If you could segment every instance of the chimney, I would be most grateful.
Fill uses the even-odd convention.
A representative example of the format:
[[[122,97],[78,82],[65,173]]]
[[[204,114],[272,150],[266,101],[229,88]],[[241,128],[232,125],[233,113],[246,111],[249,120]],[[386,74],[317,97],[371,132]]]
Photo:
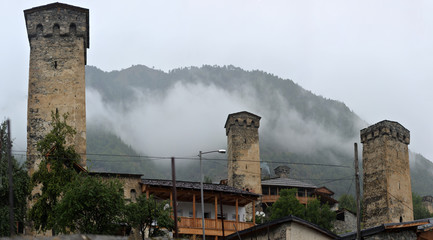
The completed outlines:
[[[274,169],[274,171],[277,177],[282,178],[288,178],[290,170],[291,169],[287,166],[278,166],[278,167]]]

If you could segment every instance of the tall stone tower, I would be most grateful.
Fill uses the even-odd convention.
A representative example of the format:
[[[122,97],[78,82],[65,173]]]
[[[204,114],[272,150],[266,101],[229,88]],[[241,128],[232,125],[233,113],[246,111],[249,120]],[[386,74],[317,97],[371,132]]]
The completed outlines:
[[[50,131],[49,126],[51,119],[51,112],[58,110],[60,114],[69,113],[68,124],[75,128],[77,133],[71,144],[74,144],[78,153],[82,154],[82,165],[86,166],[86,119],[85,96],[85,77],[86,51],[89,46],[89,13],[88,9],[73,6],[59,3],[55,3],[29,9],[24,12],[30,47],[30,57],[29,80],[27,132],[27,158],[30,175],[38,168],[40,161],[36,147],[37,142]]]
[[[259,194],[262,194],[261,185],[260,158],[258,129],[260,125],[260,121],[261,117],[245,111],[241,112],[229,114],[225,124],[227,138],[228,152],[228,185],[236,188],[243,189]]]
[[[362,130],[361,131],[361,141],[363,145],[363,199],[364,209],[363,220],[366,228],[376,226],[385,223],[409,221],[413,221],[413,213],[411,183],[409,163],[408,145],[410,142],[410,132],[399,123],[385,120]]]

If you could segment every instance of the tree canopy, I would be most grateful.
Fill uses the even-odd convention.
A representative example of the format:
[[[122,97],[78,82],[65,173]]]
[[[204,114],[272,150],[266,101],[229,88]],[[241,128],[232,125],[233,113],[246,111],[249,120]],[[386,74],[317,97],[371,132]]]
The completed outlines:
[[[157,201],[151,196],[147,199],[145,195],[140,195],[138,198],[136,203],[131,203],[126,206],[126,214],[128,223],[133,227],[139,229],[143,240],[144,240],[144,234],[147,229],[149,232],[149,236],[152,237],[161,235],[161,229],[166,229],[170,231],[174,230],[174,221],[171,217],[172,208],[169,206],[167,201]]]
[[[428,210],[422,203],[422,197],[415,193],[412,193],[413,208],[414,220],[421,219],[423,219],[433,217],[433,213],[432,215]]]
[[[355,213],[357,212],[357,208],[355,199],[352,195],[348,194],[344,194],[340,196],[338,200],[339,206],[339,208],[344,208]]]
[[[281,218],[286,216],[293,215],[301,218],[304,216],[305,212],[305,208],[299,201],[296,197],[296,195],[297,189],[284,189],[280,191],[280,196],[278,200],[272,205],[270,212],[271,212],[270,219],[271,220],[273,220]]]
[[[337,218],[335,212],[331,211],[328,204],[321,204],[318,199],[308,201],[307,206],[302,205],[296,197],[297,189],[285,189],[280,191],[280,196],[278,200],[273,204],[270,210],[271,213],[270,220],[274,220],[291,215],[293,215],[308,221],[316,224],[322,227],[331,230],[333,221]]]
[[[121,183],[115,180],[106,180],[96,177],[84,176],[80,176],[68,185],[62,199],[57,205],[54,210],[57,220],[56,225],[59,231],[63,233],[77,232],[89,234],[114,234],[117,230],[122,219],[124,206],[123,189]]]
[[[8,153],[6,144],[8,137],[7,127],[4,121],[0,126],[0,130],[2,138],[0,140],[0,211],[0,237],[6,236],[10,236],[9,219],[9,193],[8,170]],[[11,155],[13,174],[13,179],[14,211],[15,221],[23,223],[26,215],[27,198],[29,194],[29,190],[28,186],[29,182],[29,178],[26,170],[23,164],[19,164],[15,158]]]
[[[76,132],[72,127],[67,124],[68,114],[64,114],[62,118],[57,111],[52,113],[52,119],[50,126],[52,129],[46,136],[37,143],[37,147],[42,159],[38,170],[31,176],[31,187],[40,186],[41,191],[33,196],[36,201],[31,209],[29,213],[29,218],[33,221],[35,229],[39,231],[45,231],[51,229],[55,232],[56,228],[56,218],[54,210],[59,201],[60,197],[66,190],[65,186],[76,179],[77,174],[72,165],[79,162],[80,156],[75,150],[73,145],[67,144],[67,140],[73,139]]]

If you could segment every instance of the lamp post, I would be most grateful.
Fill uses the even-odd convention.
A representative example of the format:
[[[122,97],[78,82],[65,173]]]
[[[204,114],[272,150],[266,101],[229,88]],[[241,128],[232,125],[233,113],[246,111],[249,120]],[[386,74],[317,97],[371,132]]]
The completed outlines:
[[[203,240],[205,240],[205,230],[204,211],[204,203],[203,184],[203,175],[202,160],[202,156],[203,154],[214,153],[226,153],[226,150],[222,149],[218,150],[217,150],[205,152],[199,151],[200,165],[200,175],[201,193],[201,201],[202,219],[203,238]],[[216,212],[215,214],[217,214]]]

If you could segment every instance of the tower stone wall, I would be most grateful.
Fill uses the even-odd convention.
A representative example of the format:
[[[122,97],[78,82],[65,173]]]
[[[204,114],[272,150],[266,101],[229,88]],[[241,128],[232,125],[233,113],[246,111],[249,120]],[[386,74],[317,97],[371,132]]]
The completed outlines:
[[[260,158],[258,129],[260,125],[261,117],[245,111],[243,112],[233,113],[228,116],[225,126],[226,130],[228,150],[227,152],[228,162],[228,185],[236,188],[243,189],[259,194],[262,194],[261,185]]]
[[[423,196],[422,199],[422,205],[427,209],[430,214],[432,214],[433,212],[433,197],[429,195],[427,196]]]
[[[25,19],[30,47],[30,57],[27,122],[27,161],[30,175],[36,170],[40,162],[36,146],[37,142],[45,136],[50,130],[51,112],[58,110],[61,115],[68,113],[68,124],[75,128],[77,132],[75,139],[70,140],[69,144],[74,144],[77,152],[82,155],[82,165],[86,166],[86,119],[85,96],[85,77],[86,51],[89,46],[89,13],[88,9],[73,6],[59,3],[53,3],[24,11]]]
[[[361,141],[363,145],[363,206],[364,204],[363,216],[364,226],[367,228],[379,225],[385,223],[409,221],[413,221],[413,213],[411,183],[409,161],[408,145],[410,142],[410,132],[400,124],[396,122],[386,120],[361,130]]]

